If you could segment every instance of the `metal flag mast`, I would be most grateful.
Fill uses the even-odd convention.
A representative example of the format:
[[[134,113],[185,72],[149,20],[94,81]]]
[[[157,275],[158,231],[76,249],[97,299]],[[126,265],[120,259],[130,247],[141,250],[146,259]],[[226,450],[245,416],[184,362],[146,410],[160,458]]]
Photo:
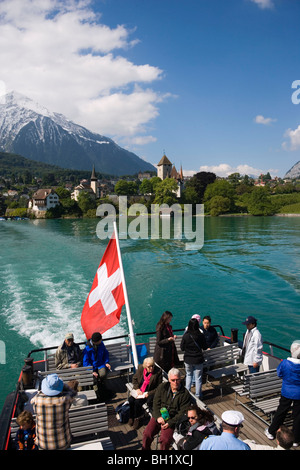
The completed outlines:
[[[134,365],[137,370],[138,367],[138,357],[136,348],[135,337],[133,330],[133,326],[130,309],[125,278],[124,274],[121,254],[118,235],[116,221],[113,222],[116,244],[117,250],[120,268],[122,282],[126,309],[128,323],[129,329],[129,334],[130,340],[133,356]]]

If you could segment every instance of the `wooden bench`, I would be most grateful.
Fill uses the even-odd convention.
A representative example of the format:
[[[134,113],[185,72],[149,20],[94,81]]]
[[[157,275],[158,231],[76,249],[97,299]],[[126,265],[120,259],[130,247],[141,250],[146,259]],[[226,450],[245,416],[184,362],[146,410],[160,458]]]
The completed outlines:
[[[111,343],[107,340],[104,340],[105,347],[108,351],[109,355],[109,362],[112,368],[112,372],[121,374],[125,372],[129,373],[133,368],[134,366],[130,357],[131,351],[130,347],[126,343],[125,341],[115,343]],[[57,373],[58,375],[63,374],[67,371],[74,370],[72,369],[55,369],[55,353],[53,354],[48,354],[45,360],[45,366],[46,372],[43,374],[50,373]],[[77,371],[85,368],[76,368],[75,370]]]
[[[55,373],[62,379],[65,384],[70,381],[74,380],[78,381],[79,390],[81,389],[86,396],[88,400],[92,400],[96,398],[96,394],[93,388],[94,383],[93,374],[92,375],[93,370],[92,366],[88,366],[84,367],[75,368],[48,370],[40,373],[41,377],[44,378],[48,375]]]
[[[208,377],[212,377],[214,379],[219,379],[220,383],[219,387],[222,395],[222,385],[221,381],[224,378],[236,377],[248,370],[248,366],[247,366],[240,362],[238,362],[240,359],[240,349],[237,343],[234,343],[218,347],[208,350],[203,351],[204,361],[204,369],[207,375],[207,380],[208,382]]]
[[[105,432],[108,432],[108,420],[107,407],[104,402],[98,404],[79,407],[71,407],[69,411],[70,426],[73,439],[78,441],[78,439],[84,436],[94,436],[93,443],[97,441],[97,434]],[[14,441],[19,426],[16,422],[16,418],[13,418],[11,422],[11,437]],[[106,449],[114,449],[108,437],[103,439],[103,443]],[[102,442],[102,439],[98,440]]]
[[[105,345],[109,353],[109,362],[112,368],[112,374],[117,373],[120,375],[125,372],[127,372],[128,378],[129,381],[129,373],[134,367],[131,356],[131,348],[124,342],[112,343],[107,342]]]
[[[248,409],[266,423],[269,424],[269,422],[255,412],[256,409],[260,411],[271,420],[273,414],[277,409],[281,395],[282,379],[278,377],[276,368],[271,370],[245,375],[242,387],[234,387],[236,395],[236,402],[238,402]],[[244,402],[238,399],[237,396],[247,396],[250,402],[250,403]]]
[[[183,335],[178,335],[175,340],[175,343],[178,355],[179,361],[181,362],[183,361],[184,353],[180,348],[181,342]],[[156,341],[156,337],[150,337],[149,340],[149,355],[153,357],[155,349]]]

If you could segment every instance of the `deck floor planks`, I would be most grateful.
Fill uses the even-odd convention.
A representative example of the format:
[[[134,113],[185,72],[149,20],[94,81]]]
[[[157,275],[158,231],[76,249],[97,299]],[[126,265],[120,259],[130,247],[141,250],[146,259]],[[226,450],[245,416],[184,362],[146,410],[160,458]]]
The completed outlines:
[[[117,420],[115,410],[118,405],[127,399],[127,390],[125,384],[128,378],[124,376],[122,377],[112,377],[107,381],[108,387],[116,393],[115,397],[107,402],[108,410],[109,436],[116,450],[142,450],[142,438],[144,429],[149,420],[147,416],[141,420],[141,426],[137,431],[127,424],[122,424]],[[220,419],[223,412],[229,409],[235,409],[242,412],[245,418],[240,435],[240,439],[249,439],[253,440],[258,444],[268,445],[272,447],[276,447],[275,441],[271,441],[264,435],[265,423],[259,419],[239,403],[235,404],[235,393],[228,387],[224,388],[223,393],[223,397],[220,396],[220,391],[214,388],[209,384],[204,384],[203,387],[204,396],[203,401],[213,412]],[[157,443],[155,439],[152,445],[152,450],[156,449]]]

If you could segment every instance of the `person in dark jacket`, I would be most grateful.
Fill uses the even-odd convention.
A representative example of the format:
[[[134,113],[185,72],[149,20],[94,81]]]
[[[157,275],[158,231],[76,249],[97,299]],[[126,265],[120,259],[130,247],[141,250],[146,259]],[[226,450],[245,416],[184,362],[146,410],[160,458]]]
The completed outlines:
[[[202,396],[202,386],[203,364],[204,360],[202,351],[207,349],[207,347],[204,335],[200,332],[198,320],[196,318],[192,318],[189,322],[188,327],[181,340],[181,349],[184,353],[184,359],[186,374],[186,388],[190,392],[193,376],[195,373],[195,383],[196,389],[195,393],[196,397],[200,399]]]
[[[143,364],[139,365],[137,370],[132,379],[133,389],[132,395],[129,397],[130,411],[129,425],[132,425],[134,429],[138,429],[141,415],[143,410],[142,406],[145,402],[152,410],[154,394],[157,388],[162,381],[162,370],[157,366],[156,366],[152,357],[144,358]]]
[[[201,329],[205,337],[207,348],[210,349],[217,347],[219,343],[219,338],[218,334],[216,330],[212,325],[211,327],[211,318],[208,314],[207,316],[204,316],[202,324],[204,324],[203,325]]]
[[[280,402],[271,424],[268,428],[265,429],[265,433],[269,439],[274,439],[277,431],[284,422],[286,416],[289,410],[292,408],[292,412],[294,440],[293,446],[298,447],[300,444],[300,340],[295,340],[290,347],[292,357],[282,360],[277,368],[277,375],[282,378],[282,385]]]
[[[174,336],[170,323],[173,316],[171,312],[165,311],[156,326],[156,343],[154,353],[154,361],[167,373],[173,367],[179,364],[178,354],[175,343],[176,336]]]
[[[173,433],[176,425],[181,416],[186,413],[188,407],[191,401],[191,396],[181,382],[182,378],[179,369],[172,368],[168,373],[168,382],[164,382],[158,386],[154,396],[152,417],[145,429],[143,435],[143,441],[142,450],[151,450],[151,444],[156,434],[160,433],[160,450],[167,450],[169,449],[173,439]]]
[[[95,391],[100,401],[103,397],[102,392],[106,390],[105,385],[105,379],[106,379],[108,370],[111,370],[111,367],[109,363],[109,354],[102,340],[102,335],[98,332],[94,332],[92,337],[87,343],[83,351],[83,366],[93,366],[94,386]]]
[[[212,435],[220,435],[220,432],[215,423],[213,415],[210,410],[200,409],[196,404],[192,404],[188,409],[187,413],[187,417],[190,425],[188,430],[186,436],[181,439],[177,444],[178,449],[185,450],[195,450],[207,436]]]

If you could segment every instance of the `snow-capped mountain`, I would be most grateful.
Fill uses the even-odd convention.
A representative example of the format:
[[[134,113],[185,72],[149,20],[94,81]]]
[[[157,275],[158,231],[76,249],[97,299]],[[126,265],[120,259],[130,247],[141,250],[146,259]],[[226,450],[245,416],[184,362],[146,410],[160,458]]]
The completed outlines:
[[[74,123],[61,114],[52,112],[28,98],[16,92],[11,92],[2,97],[0,103],[0,150],[7,152],[20,154],[24,157],[70,169],[90,170],[94,164],[97,172],[118,175],[133,174],[142,171],[155,171],[154,166],[140,158],[136,155],[118,146],[113,140],[99,134],[94,133],[83,127]]]

